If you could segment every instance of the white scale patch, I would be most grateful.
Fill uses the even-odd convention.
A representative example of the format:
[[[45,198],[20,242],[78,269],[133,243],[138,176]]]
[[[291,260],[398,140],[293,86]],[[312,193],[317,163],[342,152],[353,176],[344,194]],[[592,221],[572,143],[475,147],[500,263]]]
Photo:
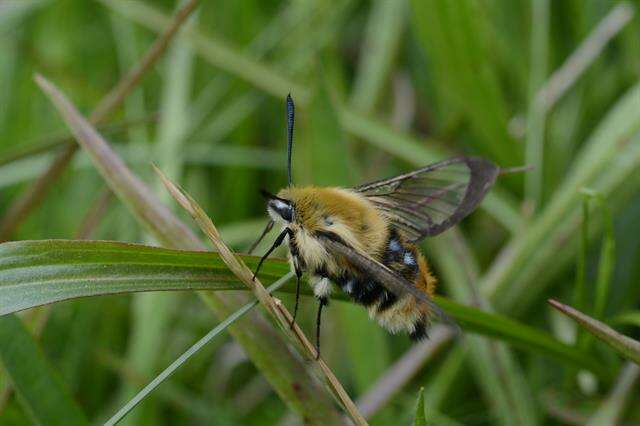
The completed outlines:
[[[404,255],[403,260],[406,265],[415,265],[415,259],[412,253],[408,251],[404,253]]]
[[[354,290],[354,288],[355,280],[352,279],[348,281],[344,289],[344,290],[347,294],[351,294]]]
[[[322,298],[330,296],[332,289],[332,285],[329,279],[325,277],[311,277],[311,283],[314,293],[318,298]]]
[[[389,242],[389,248],[393,251],[399,251],[401,248],[401,246],[399,242],[395,239],[391,239]]]

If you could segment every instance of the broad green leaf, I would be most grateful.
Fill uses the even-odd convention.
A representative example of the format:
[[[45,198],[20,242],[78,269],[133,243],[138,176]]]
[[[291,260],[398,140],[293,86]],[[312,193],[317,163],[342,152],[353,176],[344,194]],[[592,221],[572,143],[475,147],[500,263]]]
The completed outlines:
[[[605,324],[566,305],[549,298],[549,303],[556,309],[575,320],[580,325],[599,339],[606,343],[626,358],[640,365],[640,342],[619,333]]]
[[[0,314],[6,314],[41,305],[74,298],[144,291],[177,290],[247,290],[228,269],[217,253],[174,250],[123,243],[96,241],[51,240],[40,241],[8,242],[0,245]],[[445,311],[459,322],[464,330],[496,337],[527,351],[547,356],[572,365],[579,365],[595,372],[600,371],[596,361],[572,347],[561,343],[545,333],[500,315],[460,304],[439,296],[435,300]],[[270,259],[264,263],[259,277],[266,284],[270,284],[288,272],[290,266],[283,260]],[[253,270],[260,258],[252,256],[239,256]],[[288,292],[295,292],[293,282],[283,288]],[[311,295],[309,286],[303,285],[302,292]],[[338,293],[335,297],[344,299],[344,295]]]
[[[172,250],[126,243],[53,240],[51,241],[11,242],[0,244],[0,315],[59,301],[82,297],[144,291],[173,290],[237,289],[240,285],[216,253]],[[260,276],[265,283],[271,283],[290,269],[284,261],[270,260],[263,266]],[[258,257],[248,256],[243,258],[251,268],[257,266]]]
[[[18,317],[14,315],[7,315],[0,318],[0,359],[19,396],[19,400],[33,421],[38,424],[49,425],[89,425],[84,415],[69,395],[68,391],[56,372],[45,357],[40,347]]]

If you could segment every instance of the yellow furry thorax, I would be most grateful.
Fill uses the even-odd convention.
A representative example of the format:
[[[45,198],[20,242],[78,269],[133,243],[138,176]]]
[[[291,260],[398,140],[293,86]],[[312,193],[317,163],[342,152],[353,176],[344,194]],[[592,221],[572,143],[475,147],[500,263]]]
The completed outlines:
[[[363,196],[351,190],[337,187],[319,187],[313,186],[283,188],[277,195],[292,202],[294,207],[294,223],[311,233],[322,230],[334,232],[357,249],[372,255],[378,254],[382,249],[388,235],[388,223],[385,217]]]

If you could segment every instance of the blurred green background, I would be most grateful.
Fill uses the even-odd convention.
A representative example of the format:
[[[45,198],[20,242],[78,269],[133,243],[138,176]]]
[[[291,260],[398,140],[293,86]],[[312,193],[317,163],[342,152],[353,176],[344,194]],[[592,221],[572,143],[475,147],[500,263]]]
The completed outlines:
[[[531,165],[532,172],[502,178],[479,210],[456,229],[422,246],[440,279],[440,292],[461,302],[504,314],[574,344],[575,325],[545,304],[548,296],[570,303],[606,322],[626,314],[615,326],[630,337],[640,337],[640,38],[639,1],[575,0],[338,0],[244,1],[203,1],[168,50],[119,109],[107,119],[104,133],[128,165],[189,225],[191,221],[168,196],[149,166],[153,161],[200,202],[233,248],[245,251],[267,221],[259,188],[275,191],[287,183],[284,98],[290,90],[297,104],[294,182],[349,186],[399,173],[455,154],[483,155],[503,167]],[[155,244],[125,207],[112,195],[84,152],[79,153],[43,199],[36,199],[30,213],[7,225],[7,215],[68,140],[64,123],[32,79],[39,72],[57,84],[86,115],[146,51],[178,5],[172,1],[4,1],[0,2],[0,241],[85,238]],[[587,342],[583,349],[598,356],[611,376],[606,380],[475,334],[429,352],[421,351],[408,378],[370,412],[372,424],[389,425],[412,423],[418,389],[423,386],[428,424],[586,424],[640,424],[639,373],[599,342]],[[24,313],[44,352],[87,417],[102,422],[157,373],[218,322],[192,292],[96,297],[56,304],[44,316],[33,310]],[[128,424],[288,424],[296,421],[238,345],[226,335],[209,345],[129,415]],[[365,309],[336,301],[326,312],[323,333],[323,355],[354,399],[380,391],[379,377],[397,374],[392,368],[412,346],[405,336],[392,336],[368,320]],[[26,424],[32,420],[0,369],[0,424]],[[298,319],[311,336],[316,312],[314,300],[303,296]],[[589,218],[587,231],[583,225],[585,204]],[[271,241],[265,241],[256,252],[263,253]]]

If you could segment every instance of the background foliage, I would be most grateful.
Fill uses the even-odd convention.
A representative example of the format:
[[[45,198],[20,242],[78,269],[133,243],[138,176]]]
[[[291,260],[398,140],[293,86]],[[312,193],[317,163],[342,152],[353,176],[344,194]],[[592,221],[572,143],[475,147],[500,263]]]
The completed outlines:
[[[445,331],[436,328],[429,343],[412,347],[405,336],[391,336],[368,320],[365,310],[336,300],[326,312],[322,354],[371,424],[447,424],[586,424],[640,423],[640,369],[591,336],[546,304],[547,297],[560,300],[638,340],[640,309],[640,97],[639,2],[522,0],[274,1],[247,0],[242,2],[203,2],[165,54],[118,111],[110,116],[103,132],[129,167],[188,225],[192,223],[165,192],[149,165],[152,160],[206,209],[231,247],[243,252],[256,237],[265,218],[259,187],[275,191],[286,183],[284,97],[290,90],[298,105],[294,173],[295,182],[347,186],[391,175],[455,154],[483,155],[504,167],[531,165],[535,169],[523,176],[503,177],[479,210],[456,229],[425,243],[423,248],[440,279],[440,292],[455,300],[464,336],[455,340]],[[52,188],[16,226],[6,226],[6,215],[33,180],[47,169],[69,132],[33,79],[33,72],[45,74],[87,115],[148,48],[178,5],[171,1],[28,1],[0,2],[0,240],[88,239],[154,244],[159,242],[110,191],[84,151],[80,153]],[[0,424],[104,421],[218,321],[192,291],[95,297],[63,302],[0,318]],[[223,336],[211,342],[125,419],[135,424],[253,424],[287,423],[295,418],[233,338]],[[40,244],[0,248],[0,287],[55,281],[79,282],[111,263],[114,280],[103,282],[106,290],[122,281],[173,288],[183,279],[199,289],[198,263],[209,262],[205,255],[184,256],[153,270],[155,281],[138,272],[160,261],[133,245],[102,253],[89,243],[80,262],[61,245],[52,246],[63,260],[47,259]],[[311,336],[316,303],[304,296],[298,319]],[[499,314],[467,316],[460,304]],[[566,346],[529,332],[523,325],[552,335]],[[266,283],[276,280],[282,265],[273,262]],[[214,279],[223,275],[220,259],[211,259]],[[596,357],[599,369],[581,370],[591,362]],[[279,296],[290,307],[293,299],[285,292]]]

